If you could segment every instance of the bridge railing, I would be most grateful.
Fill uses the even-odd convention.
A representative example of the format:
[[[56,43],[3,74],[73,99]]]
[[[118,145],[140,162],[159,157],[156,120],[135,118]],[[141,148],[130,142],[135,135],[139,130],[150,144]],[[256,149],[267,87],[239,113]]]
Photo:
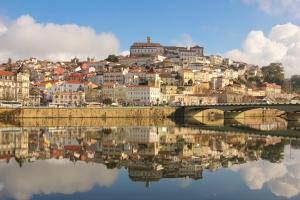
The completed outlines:
[[[299,105],[300,107],[300,103],[257,103],[253,102],[255,103],[222,103],[210,104],[206,104],[190,105],[184,105],[185,107],[192,106],[241,106],[245,105],[243,106],[260,105],[268,106],[277,105]]]

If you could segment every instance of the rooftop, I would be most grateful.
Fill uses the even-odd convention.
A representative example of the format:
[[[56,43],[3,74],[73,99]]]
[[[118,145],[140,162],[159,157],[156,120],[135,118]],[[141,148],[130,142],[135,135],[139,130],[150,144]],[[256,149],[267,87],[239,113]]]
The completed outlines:
[[[6,71],[4,71],[0,70],[0,76],[13,76],[16,74],[14,72]]]

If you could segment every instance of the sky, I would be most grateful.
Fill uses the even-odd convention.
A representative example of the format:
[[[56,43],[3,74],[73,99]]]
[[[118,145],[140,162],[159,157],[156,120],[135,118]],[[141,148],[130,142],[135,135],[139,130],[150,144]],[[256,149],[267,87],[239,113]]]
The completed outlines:
[[[82,58],[90,57],[103,58],[110,54],[116,54],[127,53],[132,43],[136,41],[145,41],[147,36],[151,36],[154,42],[169,45],[180,45],[187,46],[197,44],[204,47],[205,55],[217,54],[258,65],[265,65],[271,62],[282,62],[286,67],[288,74],[300,73],[300,66],[296,66],[300,59],[300,19],[300,0],[162,0],[112,0],[108,1],[94,0],[85,1],[81,0],[0,0],[0,61],[6,61],[9,56],[14,59],[32,56],[50,59],[68,59],[75,56]]]

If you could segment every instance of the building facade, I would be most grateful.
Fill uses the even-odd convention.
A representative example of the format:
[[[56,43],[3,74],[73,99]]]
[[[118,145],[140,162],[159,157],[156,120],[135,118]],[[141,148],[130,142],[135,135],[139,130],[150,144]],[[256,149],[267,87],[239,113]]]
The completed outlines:
[[[0,71],[0,100],[13,101],[17,101],[21,103],[28,101],[29,97],[29,86],[30,82],[28,73],[20,73],[22,72],[17,73],[8,71]]]
[[[133,44],[130,48],[130,56],[149,56],[162,55],[164,51],[163,46],[160,45],[162,44],[157,43],[153,43],[151,37],[147,37],[147,42],[145,43],[141,42],[137,42]]]
[[[81,91],[77,92],[56,92],[53,94],[53,98],[52,103],[56,104],[60,104],[73,106],[77,106],[81,105],[85,103],[85,93]]]
[[[134,105],[154,105],[158,103],[159,103],[160,97],[160,88],[156,87],[152,87],[147,85],[134,85],[130,86],[127,86],[127,103]]]

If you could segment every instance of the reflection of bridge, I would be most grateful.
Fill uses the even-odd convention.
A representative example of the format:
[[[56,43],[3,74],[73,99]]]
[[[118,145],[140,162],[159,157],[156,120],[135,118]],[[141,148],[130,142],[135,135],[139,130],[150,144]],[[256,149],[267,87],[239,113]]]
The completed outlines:
[[[246,127],[236,124],[233,125],[223,126],[197,126],[187,125],[187,127],[199,128],[200,129],[203,131],[205,131],[203,130],[215,132],[214,131],[227,133],[244,134],[264,135],[268,135],[284,137],[288,137],[299,138],[300,134],[300,131],[298,130],[292,129],[288,129],[283,131],[281,130],[267,131],[257,130]]]
[[[189,106],[185,106],[181,108],[181,112],[183,112],[184,117],[193,117],[199,113],[204,111],[207,110],[217,110],[223,112],[224,116],[224,118],[234,118],[242,113],[246,111],[257,109],[270,110],[276,110],[281,111],[291,120],[295,118],[295,116],[300,114],[300,104],[261,104],[252,103],[248,104],[223,104],[205,105]],[[263,111],[262,114],[264,113]]]
[[[183,126],[191,127],[195,127],[206,130],[227,132],[238,133],[244,133],[264,135],[272,135],[288,137],[300,137],[300,121],[299,115],[298,111],[294,111],[295,115],[298,115],[298,120],[288,120],[281,117],[269,116],[264,117],[262,116],[255,117],[233,118],[212,118],[212,119],[207,116],[203,116],[199,117],[195,116],[186,117],[181,119],[177,119],[177,123]],[[290,113],[293,109],[298,110],[300,106],[299,104],[288,110]],[[240,113],[235,111],[232,113]],[[193,111],[187,114],[193,113]],[[199,113],[199,110],[195,111]],[[210,110],[211,108],[206,107]],[[256,107],[252,109],[256,109]]]

